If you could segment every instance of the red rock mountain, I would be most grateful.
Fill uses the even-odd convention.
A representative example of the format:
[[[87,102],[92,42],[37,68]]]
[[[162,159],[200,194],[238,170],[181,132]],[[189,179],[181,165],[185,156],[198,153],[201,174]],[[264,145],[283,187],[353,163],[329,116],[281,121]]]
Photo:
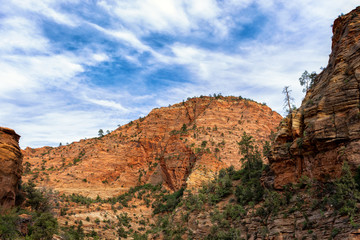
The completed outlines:
[[[313,86],[307,93],[300,108],[282,122],[281,129],[278,133],[272,150],[273,156],[270,162],[273,173],[273,182],[276,187],[280,187],[288,183],[293,182],[303,175],[320,180],[328,178],[335,178],[340,175],[342,163],[346,161],[353,167],[360,166],[360,46],[360,6],[347,15],[341,16],[335,20],[333,27],[332,50],[327,67],[317,77]]]
[[[267,106],[245,99],[233,97],[220,97],[211,97],[192,98],[187,101],[171,106],[152,110],[149,115],[129,123],[102,137],[84,140],[67,145],[54,148],[46,147],[35,149],[28,148],[23,151],[25,167],[24,181],[30,179],[35,179],[37,185],[51,187],[63,193],[80,193],[86,196],[95,197],[99,195],[103,197],[115,196],[139,184],[150,183],[154,184],[161,183],[170,190],[174,190],[184,186],[193,189],[214,176],[219,169],[232,165],[240,168],[240,156],[237,141],[239,141],[244,131],[256,139],[259,146],[269,138],[270,133],[278,126],[282,117]]]
[[[22,154],[18,143],[20,136],[16,134],[14,130],[7,128],[0,127],[0,210],[9,208],[15,206],[17,196],[19,192],[18,186],[19,186],[22,173]]]

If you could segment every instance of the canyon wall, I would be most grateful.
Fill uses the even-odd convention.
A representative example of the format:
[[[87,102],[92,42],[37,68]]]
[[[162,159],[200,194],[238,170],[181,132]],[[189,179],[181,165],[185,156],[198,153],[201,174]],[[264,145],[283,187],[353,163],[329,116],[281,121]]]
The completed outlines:
[[[16,134],[14,130],[8,128],[0,127],[0,210],[8,209],[15,206],[18,194],[19,194],[19,188],[22,172],[22,154],[18,143],[20,136]]]
[[[360,43],[360,6],[349,13],[336,19],[333,25],[332,50],[327,67],[318,75],[313,85],[308,91],[299,109],[283,120],[280,130],[277,134],[272,150],[272,157],[270,161],[272,172],[272,178],[268,178],[268,184],[273,184],[277,189],[298,179],[303,175],[320,180],[335,178],[340,175],[343,162],[347,161],[353,168],[360,166]]]

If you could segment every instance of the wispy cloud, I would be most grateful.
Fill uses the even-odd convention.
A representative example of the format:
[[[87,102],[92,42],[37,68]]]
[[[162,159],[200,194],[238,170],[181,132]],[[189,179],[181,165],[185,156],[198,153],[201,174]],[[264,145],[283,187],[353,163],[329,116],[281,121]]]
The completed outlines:
[[[2,109],[0,113],[0,125],[11,127],[22,135],[21,146],[55,145],[97,135],[98,128],[112,129],[133,119],[147,114],[152,108],[178,102],[188,97],[218,93],[245,96],[265,103],[282,113],[282,101],[281,91],[284,85],[291,85],[298,106],[303,96],[297,79],[305,69],[312,71],[327,64],[327,56],[330,52],[331,24],[339,14],[348,12],[358,4],[356,0],[343,1],[333,0],[321,1],[299,0],[294,1],[262,0],[225,1],[207,0],[201,1],[179,0],[121,0],[82,1],[66,0],[10,0],[0,8],[0,79],[1,83],[0,98]]]

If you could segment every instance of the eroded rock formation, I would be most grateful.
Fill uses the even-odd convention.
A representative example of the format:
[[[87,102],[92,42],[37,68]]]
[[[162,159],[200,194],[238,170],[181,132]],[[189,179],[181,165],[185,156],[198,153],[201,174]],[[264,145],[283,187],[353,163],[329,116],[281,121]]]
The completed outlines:
[[[356,167],[360,165],[360,41],[360,6],[349,13],[336,19],[333,26],[332,51],[327,67],[318,75],[313,86],[307,93],[299,109],[283,120],[272,150],[271,168],[273,172],[273,185],[278,188],[288,183],[293,182],[303,175],[320,180],[324,180],[328,178],[335,178],[339,176],[343,162],[347,161],[351,166]]]
[[[22,173],[22,154],[18,143],[20,136],[16,134],[14,130],[7,128],[0,127],[0,211],[15,206],[17,196],[19,192],[19,186]]]
[[[24,164],[32,171],[25,171],[24,181],[31,178],[36,180],[38,186],[49,186],[63,193],[79,193],[92,197],[99,195],[103,197],[115,196],[126,191],[130,187],[146,183],[156,184],[161,182],[166,187],[173,190],[186,186],[190,189],[196,189],[202,182],[210,179],[219,169],[233,165],[240,168],[240,156],[237,141],[239,141],[244,131],[251,135],[258,141],[258,145],[262,147],[262,142],[269,139],[270,132],[275,130],[282,117],[267,106],[248,100],[235,97],[202,97],[192,99],[172,106],[152,110],[149,115],[129,123],[108,134],[101,138],[90,139],[55,148],[47,147],[36,149],[27,148],[24,152]]]

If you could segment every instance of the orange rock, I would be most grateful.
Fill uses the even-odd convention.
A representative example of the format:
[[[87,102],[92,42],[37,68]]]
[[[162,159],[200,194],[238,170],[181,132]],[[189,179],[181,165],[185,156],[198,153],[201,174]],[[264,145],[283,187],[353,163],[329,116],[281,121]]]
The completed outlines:
[[[0,127],[0,209],[7,209],[15,206],[16,201],[16,197],[19,192],[19,186],[22,173],[22,154],[19,147],[18,143],[20,136],[16,134],[14,130],[7,128]]]
[[[241,164],[238,143],[244,131],[251,135],[256,139],[260,147],[279,123],[282,117],[268,107],[251,101],[233,97],[202,97],[192,99],[172,106],[152,110],[147,117],[141,118],[119,128],[103,137],[84,140],[67,145],[54,148],[46,147],[35,149],[28,148],[24,150],[24,163],[30,162],[33,174],[24,175],[24,181],[36,177],[36,171],[40,176],[36,178],[38,186],[47,186],[66,194],[79,193],[92,197],[100,196],[105,197],[115,196],[139,184],[150,183],[154,184],[161,183],[170,190],[175,190],[184,186],[197,187],[204,181],[211,179],[219,169],[233,165],[238,169]]]

